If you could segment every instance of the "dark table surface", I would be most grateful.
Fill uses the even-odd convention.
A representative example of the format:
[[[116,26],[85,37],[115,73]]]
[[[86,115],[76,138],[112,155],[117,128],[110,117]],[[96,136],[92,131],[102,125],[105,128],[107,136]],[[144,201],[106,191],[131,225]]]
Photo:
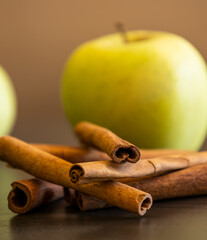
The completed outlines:
[[[145,216],[141,217],[129,212],[116,208],[84,212],[80,212],[77,208],[70,208],[62,199],[24,215],[17,215],[9,211],[7,207],[7,195],[11,188],[10,186],[11,182],[17,180],[30,177],[20,171],[5,167],[4,163],[0,163],[0,186],[1,190],[0,201],[0,239],[14,240],[25,239],[31,239],[38,240],[45,239],[49,240],[58,239],[128,239],[155,239],[163,240],[180,239],[184,240],[199,239],[207,239],[207,196],[160,201],[154,203],[151,209]]]

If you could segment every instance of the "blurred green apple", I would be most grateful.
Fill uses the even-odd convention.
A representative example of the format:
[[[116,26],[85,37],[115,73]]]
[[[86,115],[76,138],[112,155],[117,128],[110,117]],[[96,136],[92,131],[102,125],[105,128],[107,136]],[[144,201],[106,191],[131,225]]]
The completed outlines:
[[[199,149],[205,138],[207,129],[207,76],[206,65],[203,59],[197,50],[187,41],[179,36],[170,33],[147,31],[133,31],[125,34],[129,42],[125,42],[119,33],[103,37],[86,43],[79,47],[72,55],[67,62],[63,76],[62,89],[62,101],[66,115],[73,125],[82,120],[86,120],[107,127],[125,139],[143,148],[167,148],[188,149],[195,150]]]
[[[14,124],[16,115],[16,99],[14,89],[10,79],[8,75],[2,67],[0,65],[0,136],[7,134],[9,134]]]

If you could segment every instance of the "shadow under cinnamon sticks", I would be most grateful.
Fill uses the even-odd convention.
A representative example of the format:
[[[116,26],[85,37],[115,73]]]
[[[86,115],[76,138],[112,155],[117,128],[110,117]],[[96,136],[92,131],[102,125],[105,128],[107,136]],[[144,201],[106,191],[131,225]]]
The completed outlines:
[[[192,196],[205,195],[207,194],[207,164],[198,165],[194,166],[181,170],[166,174],[166,175],[159,176],[138,181],[126,183],[133,187],[141,189],[141,190],[149,192],[152,196],[154,200],[161,200],[175,198]],[[99,199],[89,195],[76,191],[76,200],[77,204],[82,211],[84,211],[96,209],[100,209],[113,206]]]

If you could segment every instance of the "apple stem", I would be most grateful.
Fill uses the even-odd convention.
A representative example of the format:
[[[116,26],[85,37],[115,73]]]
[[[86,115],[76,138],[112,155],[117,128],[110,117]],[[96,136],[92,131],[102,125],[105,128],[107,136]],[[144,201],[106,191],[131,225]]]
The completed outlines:
[[[130,41],[128,40],[126,31],[124,27],[124,24],[120,22],[117,22],[115,25],[115,30],[116,28],[117,32],[119,32],[121,36],[122,37],[124,42],[127,43]]]

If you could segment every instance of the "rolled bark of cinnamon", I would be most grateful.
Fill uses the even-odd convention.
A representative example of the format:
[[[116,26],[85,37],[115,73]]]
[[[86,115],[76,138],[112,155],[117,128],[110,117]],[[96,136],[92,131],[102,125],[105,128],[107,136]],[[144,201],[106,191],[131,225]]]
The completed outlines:
[[[147,159],[155,158],[164,156],[175,155],[180,155],[189,154],[198,153],[195,151],[186,150],[170,149],[140,149],[141,155],[141,156],[140,160]]]
[[[68,161],[72,163],[76,163],[93,161],[104,160],[111,160],[109,156],[103,152],[93,149],[89,148],[75,147],[59,145],[47,144],[42,144],[32,143],[31,145],[51,154]]]
[[[138,148],[134,145],[120,138],[116,135],[107,129],[94,124],[92,124],[88,122],[81,122],[75,126],[75,131],[77,135],[81,141],[82,142],[88,145],[96,148],[108,154],[109,157],[114,161],[118,163],[125,161],[129,162],[134,163],[138,161],[140,157],[140,153]]]
[[[91,182],[96,182],[110,180],[118,179],[118,181],[123,178],[137,178],[158,173],[186,168],[191,166],[200,164],[207,163],[207,152],[200,152],[196,153],[179,155],[172,155],[159,157],[150,159],[146,159],[133,164],[127,162],[119,164],[117,164],[111,161],[101,161],[89,162],[74,164],[70,171],[70,178],[73,183],[80,184],[85,184]]]
[[[63,191],[62,187],[54,184],[50,183],[37,179],[26,179],[28,180],[24,180],[16,181],[11,184],[12,188],[8,196],[8,205],[9,209],[15,213],[21,214],[26,213],[36,208],[61,198],[63,197]]]
[[[207,195],[207,164],[201,164],[203,165],[198,165],[164,175],[139,181],[132,182],[128,183],[131,187],[142,189],[140,190],[146,191],[150,193],[154,200],[162,200],[166,199],[183,197],[203,195]],[[105,208],[107,207],[111,207],[111,205],[99,199],[89,195],[80,192],[76,192],[76,201],[79,207],[83,211]]]
[[[111,204],[129,211],[136,213],[140,215],[144,215],[149,208],[151,207],[152,203],[152,199],[150,195],[144,192],[129,186],[125,184],[116,182],[92,183],[88,184],[80,185],[73,184],[70,180],[69,176],[69,172],[73,164],[70,163],[62,159],[50,154],[43,151],[15,138],[9,136],[5,136],[0,138],[0,159],[8,163],[12,166],[25,171],[30,174],[40,179],[59,185],[77,190],[96,197],[101,199]]]

